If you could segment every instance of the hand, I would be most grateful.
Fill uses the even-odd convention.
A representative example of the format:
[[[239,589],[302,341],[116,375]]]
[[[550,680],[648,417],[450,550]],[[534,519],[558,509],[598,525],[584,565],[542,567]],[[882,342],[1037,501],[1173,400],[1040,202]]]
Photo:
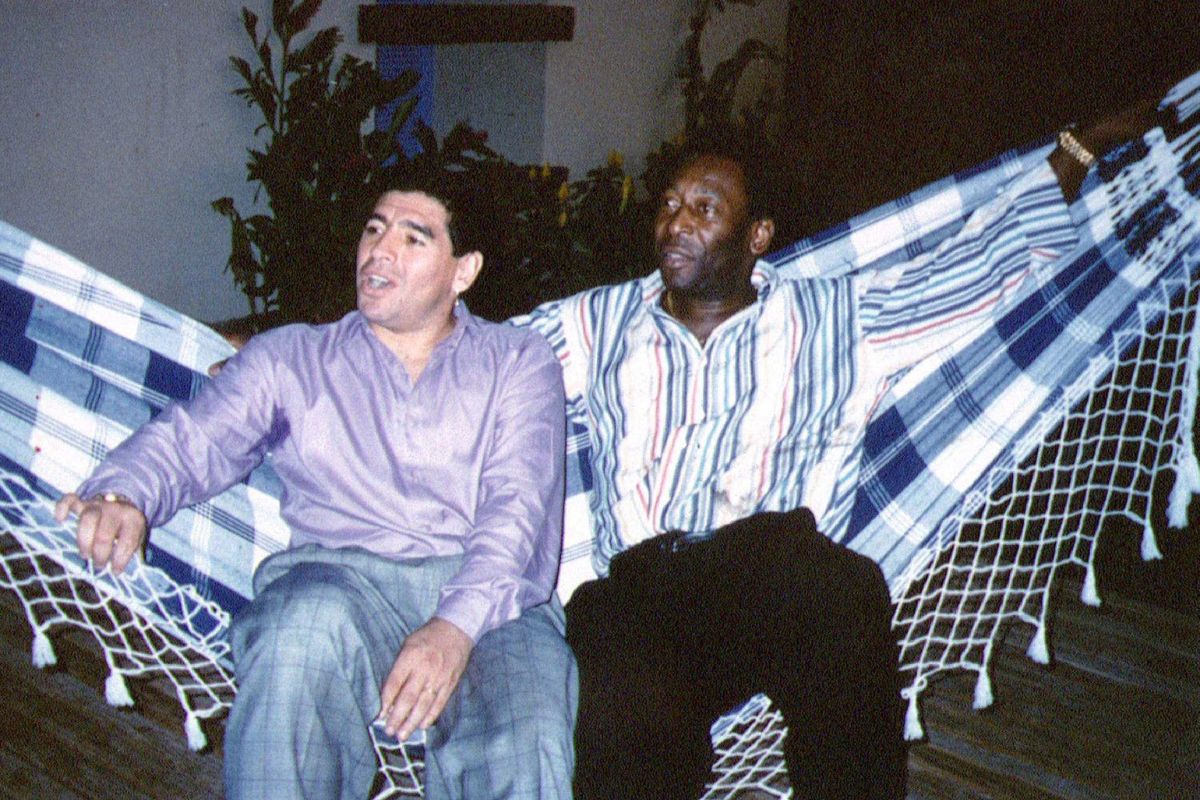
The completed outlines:
[[[1158,110],[1158,96],[1148,99],[1143,99],[1100,121],[1074,132],[1075,138],[1098,159],[1119,145],[1142,136],[1150,129],[1160,124],[1160,116]],[[1050,164],[1055,171],[1065,198],[1070,202],[1075,199],[1087,171],[1086,167],[1058,146],[1050,155]]]
[[[426,729],[436,721],[459,682],[473,647],[472,639],[451,622],[435,617],[407,637],[381,690],[381,709],[379,717],[384,723],[385,731],[403,741],[417,729]]]
[[[78,551],[84,559],[91,560],[95,568],[101,569],[109,564],[116,573],[124,571],[134,554],[141,551],[146,538],[147,521],[142,511],[125,499],[110,495],[108,499],[97,497],[85,500],[74,493],[68,493],[60,498],[55,507],[55,519],[62,524],[70,514],[78,518],[76,533]]]
[[[1145,99],[1129,106],[1112,115],[1101,120],[1079,132],[1080,139],[1098,158],[1123,143],[1142,136],[1150,129],[1161,123],[1158,109],[1159,99],[1156,95],[1153,99]]]
[[[235,350],[240,350],[250,339],[254,334],[253,328],[244,328],[239,326],[237,321],[214,324],[214,329],[225,338],[227,342],[233,346]],[[208,377],[214,377],[219,374],[228,360],[227,358],[213,363],[207,369]]]

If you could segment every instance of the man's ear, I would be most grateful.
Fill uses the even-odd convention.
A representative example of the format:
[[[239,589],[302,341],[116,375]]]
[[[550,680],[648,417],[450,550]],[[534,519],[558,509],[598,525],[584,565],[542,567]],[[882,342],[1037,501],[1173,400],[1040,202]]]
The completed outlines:
[[[461,294],[467,291],[473,284],[481,271],[483,263],[483,255],[477,251],[472,251],[456,258],[456,269],[452,287],[456,294]]]
[[[775,232],[774,220],[770,218],[765,218],[752,223],[750,234],[750,250],[754,256],[761,256],[768,251]]]

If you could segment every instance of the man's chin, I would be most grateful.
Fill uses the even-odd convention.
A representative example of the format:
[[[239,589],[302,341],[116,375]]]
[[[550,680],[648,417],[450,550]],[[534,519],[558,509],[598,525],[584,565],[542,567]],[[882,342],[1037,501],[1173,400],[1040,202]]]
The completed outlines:
[[[683,262],[677,259],[662,258],[659,263],[659,273],[666,288],[678,290],[685,289],[690,283],[691,266],[690,262]]]

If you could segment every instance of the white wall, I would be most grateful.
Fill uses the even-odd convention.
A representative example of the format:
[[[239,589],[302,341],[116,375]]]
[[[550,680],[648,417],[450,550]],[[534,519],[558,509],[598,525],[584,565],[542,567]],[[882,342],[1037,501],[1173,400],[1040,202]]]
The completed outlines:
[[[248,304],[224,269],[229,250],[228,223],[209,208],[211,200],[232,194],[242,208],[250,198],[243,165],[256,121],[241,101],[228,93],[239,84],[227,60],[234,53],[253,60],[239,14],[244,4],[269,20],[269,0],[212,0],[180,2],[157,0],[0,0],[0,150],[4,155],[4,176],[0,183],[0,218],[154,297],[200,319],[215,320],[247,313]],[[315,23],[356,31],[356,2],[330,0]],[[373,58],[373,49],[359,47],[359,57]]]
[[[537,164],[543,161],[543,126],[546,80],[546,50],[555,45],[540,42],[459,44],[435,47],[435,112],[431,125],[442,135],[460,121],[487,132],[489,146],[512,161],[523,164]],[[472,0],[477,5],[500,5],[529,2],[529,0]]]
[[[655,0],[649,3],[625,0],[575,0],[576,26],[573,41],[547,44],[544,148],[547,161],[568,165],[575,178],[604,162],[610,150],[618,149],[626,156],[626,171],[639,175],[644,155],[681,131],[683,123],[683,103],[678,76],[690,18],[696,5],[694,0]],[[761,0],[751,7],[727,3],[725,13],[714,13],[702,40],[702,59],[708,76],[717,62],[732,56],[743,39],[754,37],[782,49],[786,31],[788,0]]]
[[[243,4],[267,19],[271,0],[0,0],[0,149],[5,161],[0,187],[0,217],[165,303],[206,321],[243,315],[249,308],[224,269],[228,253],[228,223],[208,207],[218,197],[231,194],[244,212],[251,196],[243,165],[257,119],[230,91],[240,84],[227,59],[235,53],[253,61],[239,15]],[[445,48],[437,56],[437,125],[443,132],[460,118],[489,131],[489,144],[516,161],[567,164],[576,178],[604,161],[611,148],[626,153],[629,171],[638,174],[644,154],[680,129],[683,109],[675,75],[693,0],[551,0],[576,6],[574,41],[524,45],[474,45]],[[755,8],[733,6],[709,27],[704,53],[709,65],[726,56],[749,34],[782,40],[787,0],[761,0]],[[370,61],[375,50],[357,43],[357,6],[371,0],[326,0],[313,27],[339,26],[347,39],[344,49]]]

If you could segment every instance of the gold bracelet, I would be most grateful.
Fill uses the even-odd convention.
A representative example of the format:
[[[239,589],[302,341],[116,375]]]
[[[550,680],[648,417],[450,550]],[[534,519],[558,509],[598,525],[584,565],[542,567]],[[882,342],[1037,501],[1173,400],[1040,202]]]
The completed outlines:
[[[1073,133],[1071,128],[1061,130],[1058,134],[1058,144],[1069,155],[1086,168],[1090,167],[1096,160],[1095,155],[1084,146]]]

